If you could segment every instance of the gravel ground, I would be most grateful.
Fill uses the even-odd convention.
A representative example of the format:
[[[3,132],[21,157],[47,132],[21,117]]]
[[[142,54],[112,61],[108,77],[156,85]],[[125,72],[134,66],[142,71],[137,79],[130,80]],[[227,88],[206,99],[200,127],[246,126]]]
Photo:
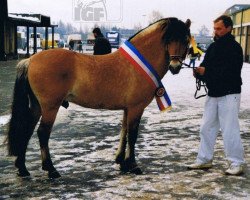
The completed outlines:
[[[27,152],[27,166],[32,176],[28,178],[18,178],[13,164],[14,158],[6,156],[6,147],[2,144],[4,139],[4,133],[9,116],[9,108],[14,78],[16,61],[9,61],[0,63],[0,101],[1,105],[0,116],[0,199],[113,199],[117,200],[132,199],[228,199],[250,199],[250,149],[249,145],[250,137],[250,105],[249,101],[250,93],[250,65],[245,63],[242,71],[243,83],[242,101],[240,113],[241,136],[245,150],[246,164],[245,174],[241,176],[227,176],[223,174],[228,164],[224,156],[222,139],[220,134],[215,148],[214,167],[206,171],[201,170],[187,171],[186,166],[195,160],[199,143],[199,131],[205,98],[195,100],[193,96],[195,89],[195,82],[190,69],[183,69],[179,75],[174,76],[169,73],[164,77],[163,82],[174,106],[171,112],[160,113],[154,100],[146,109],[141,122],[139,135],[136,147],[136,155],[138,163],[143,171],[143,175],[120,174],[119,167],[114,161],[115,153],[118,146],[122,115],[122,111],[95,110],[83,108],[73,104],[67,109],[61,108],[58,114],[50,141],[50,147],[53,160],[62,177],[56,180],[49,180],[46,173],[41,170],[40,151],[37,137],[35,133],[30,142]]]

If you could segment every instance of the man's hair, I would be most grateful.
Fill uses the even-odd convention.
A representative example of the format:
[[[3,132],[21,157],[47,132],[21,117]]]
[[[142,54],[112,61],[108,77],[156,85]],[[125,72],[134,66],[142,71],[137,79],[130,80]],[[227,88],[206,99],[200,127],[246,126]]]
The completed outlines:
[[[94,28],[92,32],[97,34],[98,35],[102,34],[101,33],[101,32],[100,28],[96,27],[97,28]]]
[[[221,20],[222,20],[224,25],[226,28],[230,26],[233,28],[233,22],[230,16],[226,15],[222,15],[220,16],[214,20],[214,23],[216,23]]]

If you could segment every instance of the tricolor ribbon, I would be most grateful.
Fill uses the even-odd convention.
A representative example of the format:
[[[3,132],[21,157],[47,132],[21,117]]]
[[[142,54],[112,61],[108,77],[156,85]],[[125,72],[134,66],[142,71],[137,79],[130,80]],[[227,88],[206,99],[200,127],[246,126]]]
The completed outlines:
[[[171,109],[171,102],[165,89],[161,81],[159,76],[152,66],[151,66],[143,56],[129,41],[125,41],[123,45],[119,49],[122,54],[129,60],[137,71],[144,76],[147,81],[156,89],[155,97],[159,108],[162,111]]]

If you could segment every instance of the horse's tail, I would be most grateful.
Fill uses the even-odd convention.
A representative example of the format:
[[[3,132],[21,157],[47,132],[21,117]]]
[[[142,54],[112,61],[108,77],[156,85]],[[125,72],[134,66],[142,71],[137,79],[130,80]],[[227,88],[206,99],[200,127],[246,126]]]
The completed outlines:
[[[26,138],[28,133],[30,117],[29,100],[28,93],[29,89],[29,85],[27,75],[28,68],[30,59],[27,59],[20,61],[17,66],[17,74],[15,82],[13,96],[12,109],[11,118],[9,124],[9,128],[8,128],[6,141],[8,145],[8,151],[9,155],[16,156],[18,156],[23,149],[24,151],[24,149],[27,144],[25,144]]]

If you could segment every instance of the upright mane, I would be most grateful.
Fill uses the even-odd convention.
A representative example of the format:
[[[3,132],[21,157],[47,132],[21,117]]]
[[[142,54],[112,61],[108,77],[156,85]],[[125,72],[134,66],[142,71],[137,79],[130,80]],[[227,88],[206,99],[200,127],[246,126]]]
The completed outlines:
[[[187,40],[187,36],[190,37],[190,29],[188,28],[187,27],[185,23],[178,19],[174,17],[169,17],[171,18],[164,18],[157,21],[151,24],[145,28],[141,30],[132,36],[128,39],[129,41],[135,37],[140,33],[151,26],[156,25],[154,24],[159,24],[164,32],[163,37],[162,35],[162,40],[164,44],[165,45],[169,44],[172,41],[180,41],[184,44]]]

